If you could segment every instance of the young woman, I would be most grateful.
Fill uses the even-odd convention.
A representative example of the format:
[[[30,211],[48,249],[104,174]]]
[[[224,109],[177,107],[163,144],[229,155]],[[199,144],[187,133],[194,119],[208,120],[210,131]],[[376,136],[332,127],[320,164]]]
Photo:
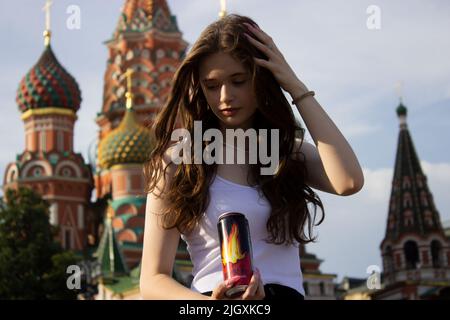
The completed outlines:
[[[236,15],[229,15],[205,28],[176,72],[169,97],[154,123],[155,147],[143,170],[147,180],[147,203],[143,255],[141,269],[140,287],[143,298],[154,299],[226,299],[225,291],[233,286],[234,279],[223,281],[220,247],[216,224],[220,214],[229,211],[244,212],[249,222],[253,249],[254,273],[248,288],[238,299],[303,298],[304,293],[298,246],[316,240],[311,235],[312,227],[323,222],[324,213],[323,204],[311,188],[342,196],[354,194],[362,188],[364,179],[359,163],[349,144],[303,82],[298,79],[269,35],[260,29],[251,18]],[[225,129],[279,129],[279,150],[270,150],[279,154],[279,163],[274,175],[262,175],[261,170],[264,166],[258,158],[257,163],[238,163],[228,164],[197,162],[174,164],[172,160],[177,142],[170,139],[178,119],[194,138],[194,121],[201,121],[203,131],[214,128],[224,132],[224,155],[230,146],[248,153],[250,146],[235,146],[234,141],[226,141]],[[171,277],[180,236],[185,241],[193,263],[193,280],[191,288],[186,288]],[[286,99],[282,89],[289,93],[316,145],[303,141],[305,129],[295,120],[291,105]],[[321,208],[322,218],[315,224],[317,207]],[[203,151],[209,141],[202,141]],[[314,214],[310,213],[310,207],[314,207]]]

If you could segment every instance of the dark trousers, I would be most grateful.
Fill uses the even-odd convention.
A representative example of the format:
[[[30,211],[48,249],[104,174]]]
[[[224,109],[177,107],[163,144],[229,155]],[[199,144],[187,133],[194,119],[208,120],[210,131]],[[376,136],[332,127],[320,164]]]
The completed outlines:
[[[270,283],[271,284],[266,284],[264,285],[265,293],[265,298],[262,300],[282,300],[280,299],[287,300],[304,300],[304,296],[296,290],[287,286],[282,285],[278,284],[274,284]],[[210,292],[205,292],[202,294],[210,296],[212,295],[212,291],[208,291]]]

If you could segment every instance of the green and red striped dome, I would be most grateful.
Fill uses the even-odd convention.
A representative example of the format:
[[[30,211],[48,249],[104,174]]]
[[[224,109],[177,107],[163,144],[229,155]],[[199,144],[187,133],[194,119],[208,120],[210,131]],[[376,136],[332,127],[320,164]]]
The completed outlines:
[[[40,108],[53,107],[71,109],[76,112],[79,109],[81,101],[81,93],[78,85],[76,81],[57,60],[49,44],[45,49],[38,61],[25,76],[21,81],[17,93],[16,101],[21,112],[24,112],[30,109],[36,109]]]

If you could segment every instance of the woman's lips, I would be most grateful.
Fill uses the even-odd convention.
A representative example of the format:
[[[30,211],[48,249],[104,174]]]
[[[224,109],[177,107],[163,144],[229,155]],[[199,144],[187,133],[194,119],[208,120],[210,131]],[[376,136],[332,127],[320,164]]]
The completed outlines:
[[[241,109],[239,108],[228,108],[230,109],[226,109],[220,110],[221,113],[226,116],[233,116]]]

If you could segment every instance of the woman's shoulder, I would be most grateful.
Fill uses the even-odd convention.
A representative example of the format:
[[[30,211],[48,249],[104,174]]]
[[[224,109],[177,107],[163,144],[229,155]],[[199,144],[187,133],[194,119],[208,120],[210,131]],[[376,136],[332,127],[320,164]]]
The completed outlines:
[[[166,148],[162,156],[162,162],[164,166],[164,168],[168,166],[168,170],[174,171],[176,169],[177,165],[173,161],[175,153],[175,148],[177,144],[178,143],[173,143]]]
[[[173,161],[174,148],[174,144],[170,145],[155,159],[157,163],[155,168],[156,170],[154,173],[159,181],[162,177],[162,180],[171,180],[174,176],[177,166]]]

